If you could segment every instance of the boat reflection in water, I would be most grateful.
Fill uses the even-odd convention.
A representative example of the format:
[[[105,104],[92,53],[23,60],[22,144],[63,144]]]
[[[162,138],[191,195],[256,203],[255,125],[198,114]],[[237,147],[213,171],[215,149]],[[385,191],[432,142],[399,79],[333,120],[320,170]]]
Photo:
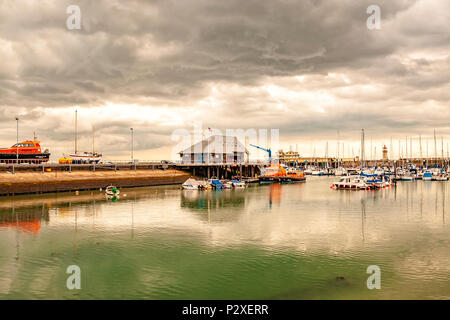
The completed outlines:
[[[35,234],[40,231],[42,222],[49,222],[49,214],[48,207],[43,205],[41,206],[35,206],[14,208],[0,208],[0,231],[6,229],[14,229],[21,232],[26,233]]]
[[[222,190],[218,191],[212,190],[207,191],[191,190],[182,190],[181,195],[181,208],[187,208],[195,211],[210,210],[214,210],[227,217],[234,216],[238,217],[241,213],[235,209],[245,208],[251,206],[251,207],[255,206],[260,207],[259,211],[266,211],[267,209],[271,209],[274,204],[280,205],[283,185],[278,183],[261,186],[253,186],[245,189],[227,190]],[[254,198],[258,194],[263,194],[266,199],[268,206],[262,207],[261,206],[264,202],[255,203]],[[229,208],[230,210],[222,211],[221,208]],[[297,186],[300,187],[301,183]]]

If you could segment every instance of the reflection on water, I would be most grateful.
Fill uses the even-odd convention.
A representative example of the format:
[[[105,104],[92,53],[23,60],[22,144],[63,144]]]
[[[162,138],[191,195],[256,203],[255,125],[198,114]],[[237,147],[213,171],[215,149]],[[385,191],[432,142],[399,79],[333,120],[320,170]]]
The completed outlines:
[[[328,189],[334,179],[326,177],[312,177],[306,183],[298,184],[255,186],[242,190],[202,191],[181,190],[177,187],[155,187],[123,190],[119,201],[111,202],[100,192],[86,192],[76,196],[72,194],[52,194],[37,196],[0,197],[0,299],[19,298],[147,299],[190,298],[196,299],[247,298],[252,299],[350,298],[450,298],[450,262],[448,214],[449,202],[449,182],[400,182],[397,187],[375,191],[337,191]],[[82,290],[70,291],[65,288],[67,267],[73,264],[79,265],[82,271]],[[380,266],[382,273],[382,290],[368,290],[365,285],[367,277],[366,268],[374,264]]]

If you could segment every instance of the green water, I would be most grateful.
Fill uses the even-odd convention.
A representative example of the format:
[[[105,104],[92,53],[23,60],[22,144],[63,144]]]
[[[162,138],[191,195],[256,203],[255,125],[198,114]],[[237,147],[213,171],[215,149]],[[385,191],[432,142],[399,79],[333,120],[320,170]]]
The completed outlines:
[[[56,194],[0,198],[0,299],[299,299],[450,299],[450,293],[450,188],[447,182],[400,182],[397,187],[375,191],[336,191],[329,188],[335,178],[323,177],[309,177],[307,182],[301,184],[256,186],[241,190],[213,191],[183,191],[176,187],[155,187],[123,190],[118,202],[107,201],[101,192],[83,192],[78,196],[71,194]],[[81,290],[68,290],[66,268],[71,265],[79,265],[81,272]],[[381,268],[381,290],[368,290],[366,268],[375,264]]]

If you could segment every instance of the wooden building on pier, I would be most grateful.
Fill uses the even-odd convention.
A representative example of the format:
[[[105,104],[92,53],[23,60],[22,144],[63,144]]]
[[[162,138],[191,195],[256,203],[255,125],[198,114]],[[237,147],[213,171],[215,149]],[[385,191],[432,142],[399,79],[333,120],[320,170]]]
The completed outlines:
[[[237,164],[244,163],[248,158],[249,152],[241,142],[235,137],[229,136],[215,135],[207,138],[179,152],[182,164]]]

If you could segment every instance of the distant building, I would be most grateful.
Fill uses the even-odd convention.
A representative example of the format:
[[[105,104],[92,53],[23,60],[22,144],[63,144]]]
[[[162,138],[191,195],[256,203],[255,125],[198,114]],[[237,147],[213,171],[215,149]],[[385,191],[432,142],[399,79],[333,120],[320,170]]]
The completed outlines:
[[[184,150],[179,152],[182,163],[189,164],[193,163],[201,164],[234,163],[245,163],[245,157],[249,155],[248,151],[242,143],[236,137],[216,135],[215,136],[211,136],[195,144]]]
[[[336,158],[331,157],[327,158],[323,157],[301,157],[299,153],[294,151],[288,151],[284,152],[283,150],[278,150],[278,156],[280,163],[291,164],[295,163],[300,164],[306,164],[310,163],[311,164],[324,165],[328,163],[330,165],[338,162]],[[352,163],[359,162],[359,156],[354,158],[339,158],[339,162],[343,163]]]
[[[284,152],[283,150],[279,150],[278,155],[279,161],[284,163],[293,162],[299,161],[300,157],[299,153],[298,152],[290,151]]]
[[[386,160],[387,162],[388,158],[388,150],[386,146],[387,145],[384,145],[382,150],[383,156],[383,160]]]

